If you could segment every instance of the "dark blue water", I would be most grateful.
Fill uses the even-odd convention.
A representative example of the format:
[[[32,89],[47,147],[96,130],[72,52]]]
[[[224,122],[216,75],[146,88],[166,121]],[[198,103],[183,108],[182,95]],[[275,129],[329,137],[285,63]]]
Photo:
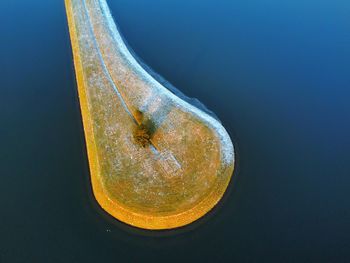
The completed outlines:
[[[350,262],[350,256],[350,54],[350,2],[345,0],[254,0],[250,1],[178,0],[174,1],[152,0],[109,0],[110,7],[125,37],[138,56],[185,94],[199,99],[219,117],[233,139],[237,153],[237,164],[233,184],[219,209],[198,223],[179,231],[156,234],[135,230],[117,222],[101,210],[92,197],[68,31],[63,1],[34,0],[30,1],[2,0],[0,6],[0,262]]]

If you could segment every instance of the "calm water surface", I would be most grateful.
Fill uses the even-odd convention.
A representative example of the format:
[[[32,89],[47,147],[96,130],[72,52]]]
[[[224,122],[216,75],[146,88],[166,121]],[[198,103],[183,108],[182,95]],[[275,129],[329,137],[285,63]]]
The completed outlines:
[[[144,61],[188,96],[198,98],[219,117],[233,139],[237,154],[237,164],[232,185],[219,209],[196,224],[180,230],[157,234],[135,230],[117,222],[99,208],[91,194],[88,166],[63,0],[4,1],[0,2],[0,254],[0,262],[290,262],[345,262],[350,260],[350,102],[350,2],[343,0],[254,0],[250,1],[178,0],[174,1],[152,0],[110,0],[109,4],[122,32],[132,48]]]

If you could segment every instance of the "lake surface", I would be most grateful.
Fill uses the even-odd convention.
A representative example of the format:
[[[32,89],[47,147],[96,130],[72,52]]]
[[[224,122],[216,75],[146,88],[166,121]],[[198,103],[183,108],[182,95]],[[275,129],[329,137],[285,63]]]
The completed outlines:
[[[178,0],[174,1],[152,0],[109,0],[109,5],[126,40],[139,57],[187,96],[196,97],[218,116],[234,142],[237,158],[233,181],[223,201],[212,213],[196,223],[180,230],[155,233],[134,229],[116,221],[99,208],[92,194],[69,37],[63,1],[34,0],[30,1],[0,1],[0,262],[345,262],[350,260],[350,47],[350,2],[343,0],[250,1]]]

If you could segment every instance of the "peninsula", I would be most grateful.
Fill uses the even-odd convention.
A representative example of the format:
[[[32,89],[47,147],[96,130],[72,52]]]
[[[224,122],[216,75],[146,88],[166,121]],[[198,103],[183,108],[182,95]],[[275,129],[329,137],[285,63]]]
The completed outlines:
[[[230,181],[234,167],[234,155],[233,146],[229,136],[219,121],[173,94],[149,74],[132,55],[125,44],[115,24],[105,0],[65,0],[66,9],[73,52],[78,91],[87,148],[93,193],[100,206],[111,215],[121,221],[136,227],[155,230],[175,228],[188,224],[203,216],[216,205],[223,195]]]

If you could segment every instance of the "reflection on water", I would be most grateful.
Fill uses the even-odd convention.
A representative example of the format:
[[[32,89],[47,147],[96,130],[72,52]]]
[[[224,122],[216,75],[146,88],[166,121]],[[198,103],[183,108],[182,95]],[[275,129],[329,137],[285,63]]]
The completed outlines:
[[[323,260],[343,259],[348,256],[349,208],[348,188],[350,171],[349,166],[350,127],[349,84],[350,4],[344,1],[213,1],[209,0],[149,1],[131,0],[109,1],[111,9],[118,22],[122,32],[132,48],[143,60],[185,94],[197,98],[218,115],[234,141],[238,157],[234,183],[224,203],[216,212],[199,223],[181,231],[155,235],[127,228],[106,215],[94,202],[90,190],[88,168],[77,96],[63,1],[27,1],[0,1],[0,73],[0,142],[0,205],[2,209],[0,231],[0,259],[5,262],[44,261],[49,257],[55,262],[72,262],[106,260],[134,261],[159,260],[259,261],[263,258],[282,261]]]

